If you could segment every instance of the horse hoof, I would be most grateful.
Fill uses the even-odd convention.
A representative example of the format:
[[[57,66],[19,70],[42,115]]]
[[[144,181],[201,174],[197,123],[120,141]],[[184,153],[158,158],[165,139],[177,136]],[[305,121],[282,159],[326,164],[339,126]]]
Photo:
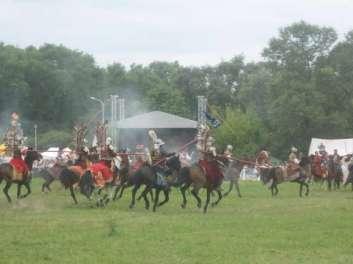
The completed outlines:
[[[218,204],[215,203],[212,203],[211,206],[214,207]]]
[[[131,204],[129,206],[130,210],[131,209],[135,206]]]
[[[181,208],[185,209],[186,208],[186,204],[181,204]]]
[[[197,206],[199,208],[201,208],[201,203],[198,203]]]

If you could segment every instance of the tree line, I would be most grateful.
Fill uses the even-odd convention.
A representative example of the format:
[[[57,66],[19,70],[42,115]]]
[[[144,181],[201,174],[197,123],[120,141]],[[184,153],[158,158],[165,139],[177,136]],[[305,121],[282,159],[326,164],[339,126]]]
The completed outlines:
[[[211,112],[222,121],[222,126],[215,130],[217,142],[220,148],[230,143],[235,146],[235,152],[241,155],[252,155],[262,148],[266,148],[275,156],[285,158],[292,144],[305,153],[312,137],[339,138],[353,136],[353,31],[347,32],[344,38],[338,39],[338,34],[333,28],[314,25],[301,21],[280,29],[277,36],[271,38],[262,53],[263,61],[246,63],[245,57],[239,55],[213,66],[190,67],[181,65],[177,62],[154,62],[147,65],[132,64],[128,67],[115,63],[106,67],[99,67],[93,57],[81,51],[69,49],[61,45],[45,44],[39,47],[30,46],[23,49],[0,42],[0,120],[2,129],[8,125],[9,113],[15,111],[20,113],[25,131],[29,133],[35,123],[39,125],[44,145],[54,138],[58,141],[68,141],[74,123],[80,120],[87,121],[100,109],[97,103],[89,99],[89,95],[107,99],[113,93],[125,98],[128,103],[126,108],[127,116],[147,111],[158,110],[196,119],[196,96],[205,95],[208,99]],[[60,131],[59,137],[55,131]]]

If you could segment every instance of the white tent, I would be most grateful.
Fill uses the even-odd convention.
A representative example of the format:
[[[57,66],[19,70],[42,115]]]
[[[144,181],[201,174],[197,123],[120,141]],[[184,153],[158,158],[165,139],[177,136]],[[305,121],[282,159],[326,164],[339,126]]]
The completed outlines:
[[[326,152],[330,153],[328,154],[333,154],[335,148],[336,149],[338,150],[338,154],[341,155],[352,154],[353,152],[353,138],[341,139],[330,139],[312,138],[309,150],[309,155],[315,154],[316,151],[318,151],[318,147],[321,143],[325,146]]]
[[[59,149],[58,147],[51,147],[46,151],[41,153],[41,154],[43,157],[43,159],[52,160],[56,159],[58,155]]]

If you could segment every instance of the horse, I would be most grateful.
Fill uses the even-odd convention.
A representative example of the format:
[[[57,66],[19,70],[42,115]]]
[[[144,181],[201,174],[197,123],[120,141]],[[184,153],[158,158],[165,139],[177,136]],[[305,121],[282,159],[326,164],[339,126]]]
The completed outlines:
[[[32,171],[34,161],[39,161],[42,159],[42,155],[38,152],[33,150],[28,150],[25,156],[24,160],[28,168],[28,172],[22,173],[17,172],[15,168],[9,163],[4,163],[0,164],[0,184],[5,179],[6,184],[3,191],[9,203],[11,203],[11,198],[8,193],[8,192],[13,182],[18,185],[17,192],[17,198],[24,198],[28,196],[31,192],[30,184],[31,178],[31,169]],[[24,185],[27,189],[27,193],[21,196],[21,186]]]
[[[100,171],[96,172],[93,166],[89,160],[82,160],[75,164],[77,165],[67,167],[63,169],[59,177],[59,178],[65,189],[70,189],[70,193],[73,200],[76,205],[78,203],[74,191],[74,185],[79,185],[81,193],[85,195],[90,200],[92,193],[96,190],[96,194],[98,195],[97,202],[98,207],[106,205],[109,201],[108,195],[104,195],[103,198],[100,197],[102,190],[112,185],[111,181],[105,184],[104,180]],[[112,169],[113,177],[112,181],[113,183],[117,180],[118,168],[109,161]]]
[[[327,165],[327,172],[328,170],[327,178],[328,190],[331,191],[333,184],[334,189],[338,189],[340,188],[340,184],[343,178],[343,173],[341,168],[339,164],[335,163],[335,162],[332,155],[329,155],[329,157]]]
[[[185,194],[186,190],[191,186],[194,188],[190,191],[197,201],[197,207],[201,209],[201,199],[198,195],[200,189],[205,188],[207,192],[207,196],[203,212],[206,213],[209,205],[211,193],[214,191],[216,191],[218,195],[218,199],[210,205],[215,206],[220,202],[222,198],[221,187],[223,180],[223,176],[218,166],[219,166],[217,160],[200,160],[198,164],[194,164],[189,167],[185,167],[181,168],[177,181],[180,186],[180,190],[182,195],[183,201],[181,205],[182,208],[186,208],[187,201]]]
[[[52,167],[48,168],[43,168],[43,169],[39,171],[39,176],[43,178],[44,179],[44,183],[42,185],[42,192],[48,191],[51,192],[51,190],[50,186],[55,180],[59,180],[61,174],[63,170],[69,166],[71,166],[74,164],[70,161],[66,162],[68,163],[55,163]]]
[[[232,191],[234,186],[235,186],[237,193],[237,194],[240,199],[242,197],[240,191],[239,185],[240,175],[243,168],[247,163],[245,162],[241,162],[237,160],[233,159],[229,160],[231,161],[226,161],[224,166],[221,167],[224,175],[224,181],[229,181],[229,190],[224,193],[223,194],[223,198],[224,197],[228,196],[231,191]]]
[[[265,166],[258,166],[257,168],[260,173],[260,178],[263,183],[270,187],[272,196],[276,196],[279,191],[277,185],[283,182],[295,182],[300,185],[299,192],[299,196],[302,197],[303,186],[307,187],[306,188],[305,196],[308,196],[309,192],[309,186],[306,181],[310,178],[311,173],[311,169],[310,160],[308,157],[303,157],[299,163],[299,169],[291,173],[293,174],[288,175],[288,166],[285,167],[281,166],[277,167]]]
[[[121,184],[116,188],[113,200],[120,199],[122,196],[125,188],[133,186],[131,202],[129,206],[130,209],[135,206],[136,197],[136,193],[141,186],[145,184],[145,188],[138,199],[144,198],[145,204],[145,208],[149,210],[150,204],[146,194],[151,193],[151,197],[154,202],[153,207],[153,211],[156,211],[157,207],[161,206],[169,201],[170,186],[174,183],[181,166],[179,156],[173,156],[166,159],[166,166],[168,170],[161,169],[158,166],[150,165],[145,162],[139,161],[141,162],[135,169],[133,164],[131,167],[127,158],[123,158],[120,170],[120,180]],[[161,191],[163,191],[166,199],[159,203],[159,195]],[[168,174],[165,180],[160,181],[161,177],[165,177],[166,172]],[[152,190],[155,189],[156,193],[153,199]]]

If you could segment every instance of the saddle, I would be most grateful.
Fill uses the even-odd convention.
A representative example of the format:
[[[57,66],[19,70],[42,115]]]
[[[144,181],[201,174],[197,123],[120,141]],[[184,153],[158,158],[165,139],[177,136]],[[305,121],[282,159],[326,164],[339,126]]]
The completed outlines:
[[[278,183],[280,183],[288,181],[293,181],[300,177],[300,166],[292,168],[289,166],[279,166],[281,167],[276,167],[276,175]]]

